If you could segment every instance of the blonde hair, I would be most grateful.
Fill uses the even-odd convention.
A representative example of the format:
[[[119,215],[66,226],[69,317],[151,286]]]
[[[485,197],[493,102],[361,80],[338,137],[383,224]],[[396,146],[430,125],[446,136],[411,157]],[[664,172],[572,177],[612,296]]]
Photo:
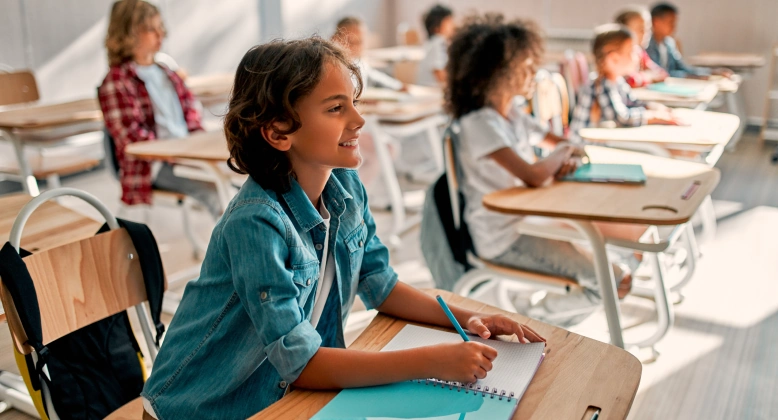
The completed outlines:
[[[148,22],[148,20],[160,14],[159,10],[155,5],[143,0],[119,0],[114,3],[111,10],[109,23],[105,43],[109,65],[112,66],[118,65],[133,57],[133,52],[137,31],[140,27]]]

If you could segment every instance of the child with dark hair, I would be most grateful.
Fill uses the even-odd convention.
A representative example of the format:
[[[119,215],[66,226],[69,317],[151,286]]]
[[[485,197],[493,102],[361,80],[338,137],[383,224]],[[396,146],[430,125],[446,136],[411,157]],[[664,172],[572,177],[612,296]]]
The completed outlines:
[[[593,42],[593,50],[598,75],[596,79],[580,88],[570,127],[570,133],[576,137],[580,129],[592,126],[615,127],[633,127],[648,124],[677,124],[668,108],[658,104],[641,102],[635,99],[628,84],[624,81],[624,76],[631,74],[635,68],[635,56],[633,46],[633,35],[626,27],[616,24],[608,24],[596,29],[597,34]]]
[[[658,64],[674,77],[687,77],[706,78],[712,74],[722,75],[729,78],[733,71],[725,68],[711,70],[706,68],[691,66],[685,63],[673,37],[676,29],[678,13],[678,8],[670,3],[658,3],[651,8],[652,34],[646,50],[652,60]]]
[[[645,9],[636,7],[627,9],[619,13],[615,19],[616,23],[624,26],[632,32],[634,43],[633,49],[638,58],[636,69],[624,78],[632,88],[641,87],[654,83],[663,81],[668,75],[666,71],[652,60],[644,48],[646,37],[646,27],[651,21],[645,17],[649,14]]]
[[[576,169],[585,153],[582,147],[550,133],[519,108],[516,97],[531,97],[536,67],[543,56],[543,38],[534,23],[521,21],[505,22],[501,14],[470,18],[454,35],[449,51],[451,59],[447,68],[449,76],[446,94],[447,108],[460,127],[455,146],[457,162],[463,173],[461,187],[465,200],[464,219],[467,223],[477,256],[497,264],[575,279],[585,287],[581,293],[571,293],[565,296],[550,293],[537,305],[530,309],[531,315],[547,319],[548,315],[574,309],[593,307],[600,301],[591,254],[569,242],[553,240],[519,234],[518,223],[523,217],[492,212],[484,207],[482,200],[486,194],[516,186],[538,187],[557,177],[563,177]],[[615,264],[614,268],[620,297],[627,294],[631,281],[629,269],[623,264]],[[542,142],[556,147],[546,158],[537,160],[532,147]],[[608,236],[632,237],[617,229],[608,229]],[[549,224],[554,222],[543,218],[537,222]]]
[[[441,86],[446,82],[445,69],[448,58],[446,51],[448,47],[449,41],[454,32],[453,10],[441,5],[437,5],[433,7],[424,15],[423,22],[428,35],[428,39],[424,46],[425,55],[423,60],[419,63],[416,84],[427,86]]]
[[[467,383],[485,377],[497,355],[493,348],[471,341],[387,352],[365,352],[345,349],[344,326],[357,293],[368,308],[411,321],[450,327],[450,322],[433,297],[400,282],[389,264],[389,252],[376,235],[376,225],[367,204],[365,191],[354,170],[361,162],[358,137],[364,122],[355,105],[361,91],[359,70],[341,49],[328,41],[316,37],[292,41],[275,41],[249,49],[239,65],[224,125],[231,169],[250,175],[215,228],[198,279],[188,284],[142,394],[154,418],[248,418],[281,398],[293,384],[297,388],[332,389],[369,386],[430,377]],[[472,332],[485,338],[501,334],[517,334],[520,341],[544,341],[533,330],[502,315],[488,315],[450,306],[458,320]]]

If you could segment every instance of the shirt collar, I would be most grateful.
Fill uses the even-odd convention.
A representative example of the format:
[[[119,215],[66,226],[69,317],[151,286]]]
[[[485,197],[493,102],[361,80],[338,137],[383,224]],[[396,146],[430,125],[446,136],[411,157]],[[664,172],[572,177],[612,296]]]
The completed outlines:
[[[286,192],[282,194],[284,199],[301,229],[305,232],[322,223],[323,219],[319,211],[310,201],[296,180],[292,177],[291,184],[291,188]],[[346,207],[345,200],[353,198],[336,177],[331,174],[326,184],[321,198],[331,216],[339,217],[345,211]]]

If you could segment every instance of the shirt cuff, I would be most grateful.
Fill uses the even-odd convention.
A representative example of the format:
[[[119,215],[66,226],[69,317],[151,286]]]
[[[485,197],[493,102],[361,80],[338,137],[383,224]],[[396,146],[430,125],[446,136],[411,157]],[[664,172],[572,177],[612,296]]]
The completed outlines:
[[[362,300],[368,309],[374,309],[380,306],[384,302],[396,285],[398,281],[398,276],[390,266],[382,272],[373,274],[364,278],[360,279],[359,288],[359,293]]]
[[[321,345],[322,341],[320,336],[311,323],[307,321],[303,321],[282,337],[266,346],[265,350],[269,361],[276,369],[281,377],[289,383],[293,383],[299,376],[309,361],[318,350]]]

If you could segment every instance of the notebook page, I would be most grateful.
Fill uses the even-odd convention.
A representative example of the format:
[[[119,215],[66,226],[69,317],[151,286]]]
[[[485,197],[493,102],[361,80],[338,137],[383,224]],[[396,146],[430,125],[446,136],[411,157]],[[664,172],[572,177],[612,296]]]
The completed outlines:
[[[486,386],[515,393],[515,398],[520,399],[533,377],[543,356],[544,343],[534,343],[524,344],[494,340],[485,340],[479,337],[470,335],[470,339],[493,347],[498,351],[498,356],[493,362],[493,369],[488,373],[485,379],[479,380],[476,384],[482,387]],[[462,338],[456,333],[452,333],[411,325],[406,325],[381,351],[401,350],[444,343],[455,343],[462,342]]]

